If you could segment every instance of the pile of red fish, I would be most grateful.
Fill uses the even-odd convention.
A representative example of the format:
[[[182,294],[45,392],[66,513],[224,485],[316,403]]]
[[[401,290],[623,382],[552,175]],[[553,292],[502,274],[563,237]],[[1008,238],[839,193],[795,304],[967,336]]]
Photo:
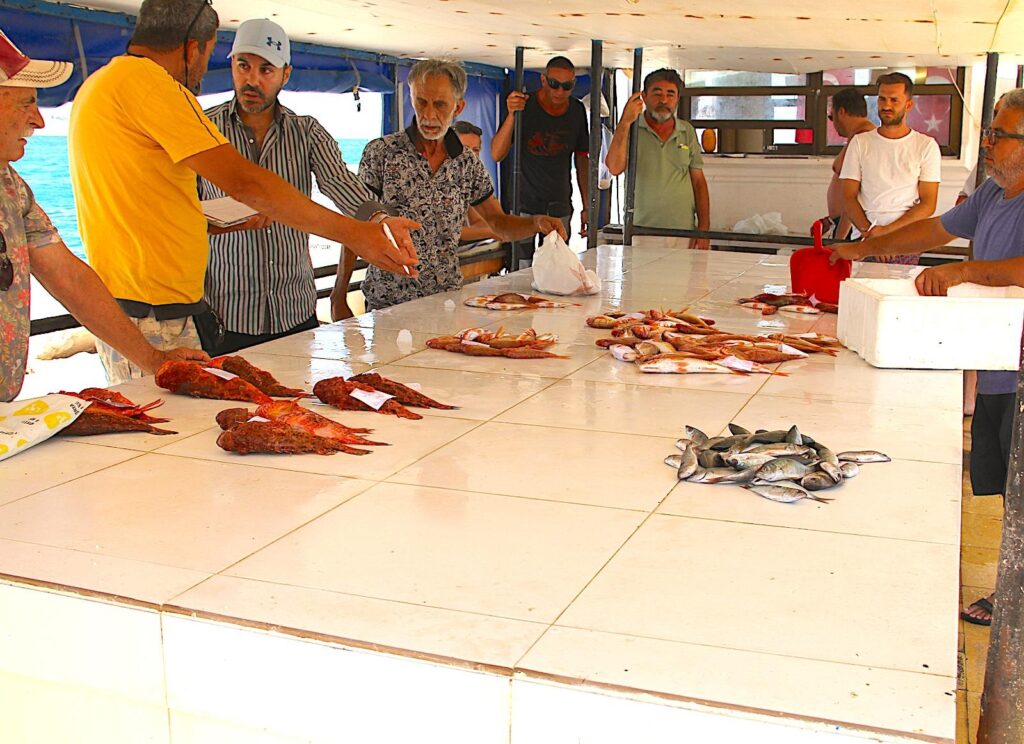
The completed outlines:
[[[428,348],[476,356],[497,356],[514,359],[568,358],[567,357],[542,350],[558,342],[555,334],[539,334],[532,328],[520,334],[507,334],[502,328],[492,331],[481,328],[470,328],[453,335],[436,337],[428,340],[426,344]]]
[[[85,410],[69,425],[60,431],[58,435],[77,436],[122,432],[144,432],[159,435],[172,435],[178,432],[152,426],[157,423],[166,423],[169,419],[152,417],[147,413],[163,404],[163,400],[156,400],[144,405],[138,405],[120,393],[100,388],[87,388],[77,393],[62,391],[58,394],[79,398],[90,403]]]
[[[738,299],[737,302],[744,307],[760,311],[762,315],[772,315],[779,311],[803,314],[838,313],[838,305],[819,301],[804,294],[794,293],[785,294],[763,293],[752,297]]]
[[[348,427],[303,407],[295,401],[265,402],[253,411],[243,408],[226,409],[217,415],[217,422],[224,431],[218,436],[217,444],[223,449],[241,454],[258,453],[278,453],[291,454],[308,453],[328,455],[338,452],[355,455],[369,454],[369,450],[359,448],[387,444],[366,439],[369,429]],[[343,410],[356,411],[373,411],[409,419],[422,419],[421,415],[410,410],[406,407],[452,409],[456,407],[440,403],[412,388],[369,371],[347,379],[338,377],[321,380],[314,387],[314,393],[322,402]]]
[[[722,373],[745,374],[754,373],[779,374],[766,365],[803,358],[812,353],[836,354],[839,344],[837,339],[817,333],[756,335],[725,333],[716,328],[714,319],[700,317],[684,311],[647,310],[643,312],[629,313],[617,311],[587,318],[587,326],[611,330],[611,337],[595,340],[599,347],[608,349],[616,359],[626,362],[636,362],[640,371],[655,373]]]

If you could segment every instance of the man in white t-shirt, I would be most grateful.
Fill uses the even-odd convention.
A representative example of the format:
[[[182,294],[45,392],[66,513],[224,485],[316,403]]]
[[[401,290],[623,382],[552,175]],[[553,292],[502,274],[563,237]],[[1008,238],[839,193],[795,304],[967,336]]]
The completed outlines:
[[[891,73],[878,78],[878,111],[881,124],[876,131],[859,134],[850,140],[840,176],[843,187],[845,214],[863,237],[878,237],[914,222],[931,217],[935,211],[940,177],[941,153],[934,139],[911,129],[904,119],[913,106],[912,94],[913,82],[903,73]],[[918,255],[886,256],[886,263],[917,264]]]

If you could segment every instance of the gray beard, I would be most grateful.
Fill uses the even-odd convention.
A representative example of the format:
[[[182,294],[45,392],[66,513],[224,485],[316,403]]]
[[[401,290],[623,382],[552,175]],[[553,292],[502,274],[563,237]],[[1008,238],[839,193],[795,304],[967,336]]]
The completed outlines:
[[[651,118],[657,122],[662,123],[667,121],[674,117],[674,114],[671,112],[660,112],[653,109],[649,111]]]

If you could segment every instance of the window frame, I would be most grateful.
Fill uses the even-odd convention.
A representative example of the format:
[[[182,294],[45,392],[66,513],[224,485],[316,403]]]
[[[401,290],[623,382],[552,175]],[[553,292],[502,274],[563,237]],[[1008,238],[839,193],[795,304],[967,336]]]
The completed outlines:
[[[776,145],[766,141],[760,155],[836,155],[841,149],[842,145],[827,145],[827,126],[828,100],[831,94],[850,87],[866,96],[877,94],[877,85],[850,86],[846,85],[824,85],[823,71],[807,73],[807,85],[798,86],[686,87],[681,91],[678,115],[699,129],[764,129],[766,137],[774,129],[810,129],[813,133],[813,142],[809,144]],[[770,96],[774,95],[796,95],[805,97],[805,118],[801,120],[707,120],[690,118],[692,98],[702,96]],[[942,156],[960,157],[962,143],[963,103],[961,96],[966,81],[966,67],[956,67],[956,83],[915,85],[915,95],[947,95],[951,97],[950,120],[950,145],[939,145]]]

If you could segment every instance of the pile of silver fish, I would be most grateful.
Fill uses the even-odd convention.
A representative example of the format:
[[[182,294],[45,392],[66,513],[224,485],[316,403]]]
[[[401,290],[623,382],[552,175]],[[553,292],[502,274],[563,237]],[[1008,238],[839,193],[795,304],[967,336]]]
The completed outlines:
[[[685,426],[685,437],[675,443],[681,453],[669,455],[663,462],[677,471],[678,480],[709,484],[736,484],[772,501],[790,504],[806,498],[826,504],[834,499],[821,497],[816,492],[836,487],[845,480],[858,476],[860,464],[889,462],[890,458],[882,453],[870,450],[834,453],[823,444],[793,426],[787,430],[758,430],[753,432],[730,422],[730,436],[710,437],[695,427]]]

